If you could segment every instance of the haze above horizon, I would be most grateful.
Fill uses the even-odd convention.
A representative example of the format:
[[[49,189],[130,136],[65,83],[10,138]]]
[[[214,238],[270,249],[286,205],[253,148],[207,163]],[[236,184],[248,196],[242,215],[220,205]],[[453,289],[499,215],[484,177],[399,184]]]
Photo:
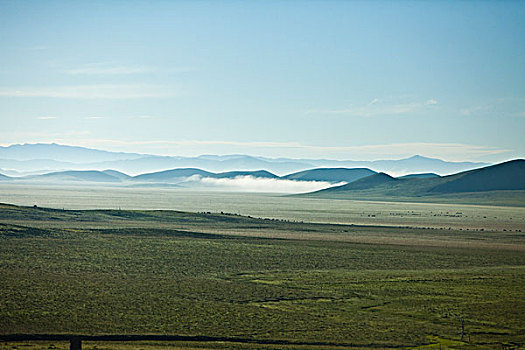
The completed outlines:
[[[246,154],[269,157],[351,159],[356,160],[399,159],[417,154],[452,161],[480,161],[493,163],[525,156],[525,22],[525,4],[521,2],[363,2],[309,1],[231,2],[101,1],[85,2],[47,1],[3,1],[0,5],[0,111],[0,145],[31,143],[57,143],[117,151],[165,155],[194,156],[205,154]]]

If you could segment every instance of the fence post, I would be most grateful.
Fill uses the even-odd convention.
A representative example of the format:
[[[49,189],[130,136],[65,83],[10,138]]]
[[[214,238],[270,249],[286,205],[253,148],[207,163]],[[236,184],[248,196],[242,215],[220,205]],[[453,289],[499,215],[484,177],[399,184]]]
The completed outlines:
[[[70,339],[70,350],[81,350],[82,348],[81,342],[81,338],[79,337],[74,337]]]

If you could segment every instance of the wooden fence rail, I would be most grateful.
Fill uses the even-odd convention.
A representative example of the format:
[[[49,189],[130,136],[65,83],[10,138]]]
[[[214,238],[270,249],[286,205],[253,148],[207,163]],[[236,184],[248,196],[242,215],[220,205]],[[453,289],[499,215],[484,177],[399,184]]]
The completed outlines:
[[[260,339],[236,337],[191,336],[171,335],[90,335],[68,334],[8,334],[4,335],[0,334],[0,342],[19,341],[70,341],[70,350],[81,350],[82,346],[82,341],[126,342],[137,341],[173,341],[196,342],[223,342],[252,344],[271,345],[292,345],[315,346],[348,347],[347,348],[359,347],[374,348],[390,348],[395,349],[413,346],[409,344],[403,345],[388,345],[375,343],[367,344],[344,343],[332,342],[309,342],[275,339]]]

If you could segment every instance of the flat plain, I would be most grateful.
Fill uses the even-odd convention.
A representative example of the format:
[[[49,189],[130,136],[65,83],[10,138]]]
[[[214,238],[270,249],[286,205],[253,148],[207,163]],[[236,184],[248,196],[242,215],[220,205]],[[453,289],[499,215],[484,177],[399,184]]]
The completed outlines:
[[[173,335],[196,337],[193,341],[165,342],[84,342],[87,349],[217,348],[258,349],[425,348],[498,349],[503,346],[518,347],[525,343],[525,237],[518,225],[513,229],[474,229],[470,218],[453,212],[467,229],[401,226],[329,224],[272,219],[261,219],[229,213],[134,210],[67,210],[1,205],[0,210],[0,281],[0,329],[2,334]],[[24,348],[31,349],[67,348],[67,342],[3,342],[2,349]],[[484,208],[490,213],[521,208]],[[206,341],[198,341],[199,336],[211,337]]]
[[[68,185],[0,184],[0,202],[29,206],[36,205],[43,207],[71,209],[125,209],[136,210],[159,209],[199,212],[225,212],[258,217],[321,223],[355,224],[381,226],[426,227],[449,229],[477,229],[505,231],[525,230],[525,206],[506,206],[459,204],[452,199],[452,203],[425,203],[386,201],[344,200],[284,196],[275,194],[191,191],[174,188],[136,188],[109,186],[82,185]]]

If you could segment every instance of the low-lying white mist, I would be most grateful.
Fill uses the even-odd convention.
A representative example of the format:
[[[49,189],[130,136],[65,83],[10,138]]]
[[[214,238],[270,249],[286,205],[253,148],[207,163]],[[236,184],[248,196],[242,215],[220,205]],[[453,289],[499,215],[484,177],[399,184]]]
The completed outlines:
[[[334,184],[329,182],[321,181],[299,181],[283,179],[269,178],[254,177],[250,175],[243,175],[232,178],[220,178],[202,177],[197,174],[186,179],[183,183],[192,187],[205,187],[211,189],[240,192],[255,192],[278,193],[305,193],[319,190],[334,186],[343,185],[347,182],[342,182]]]

